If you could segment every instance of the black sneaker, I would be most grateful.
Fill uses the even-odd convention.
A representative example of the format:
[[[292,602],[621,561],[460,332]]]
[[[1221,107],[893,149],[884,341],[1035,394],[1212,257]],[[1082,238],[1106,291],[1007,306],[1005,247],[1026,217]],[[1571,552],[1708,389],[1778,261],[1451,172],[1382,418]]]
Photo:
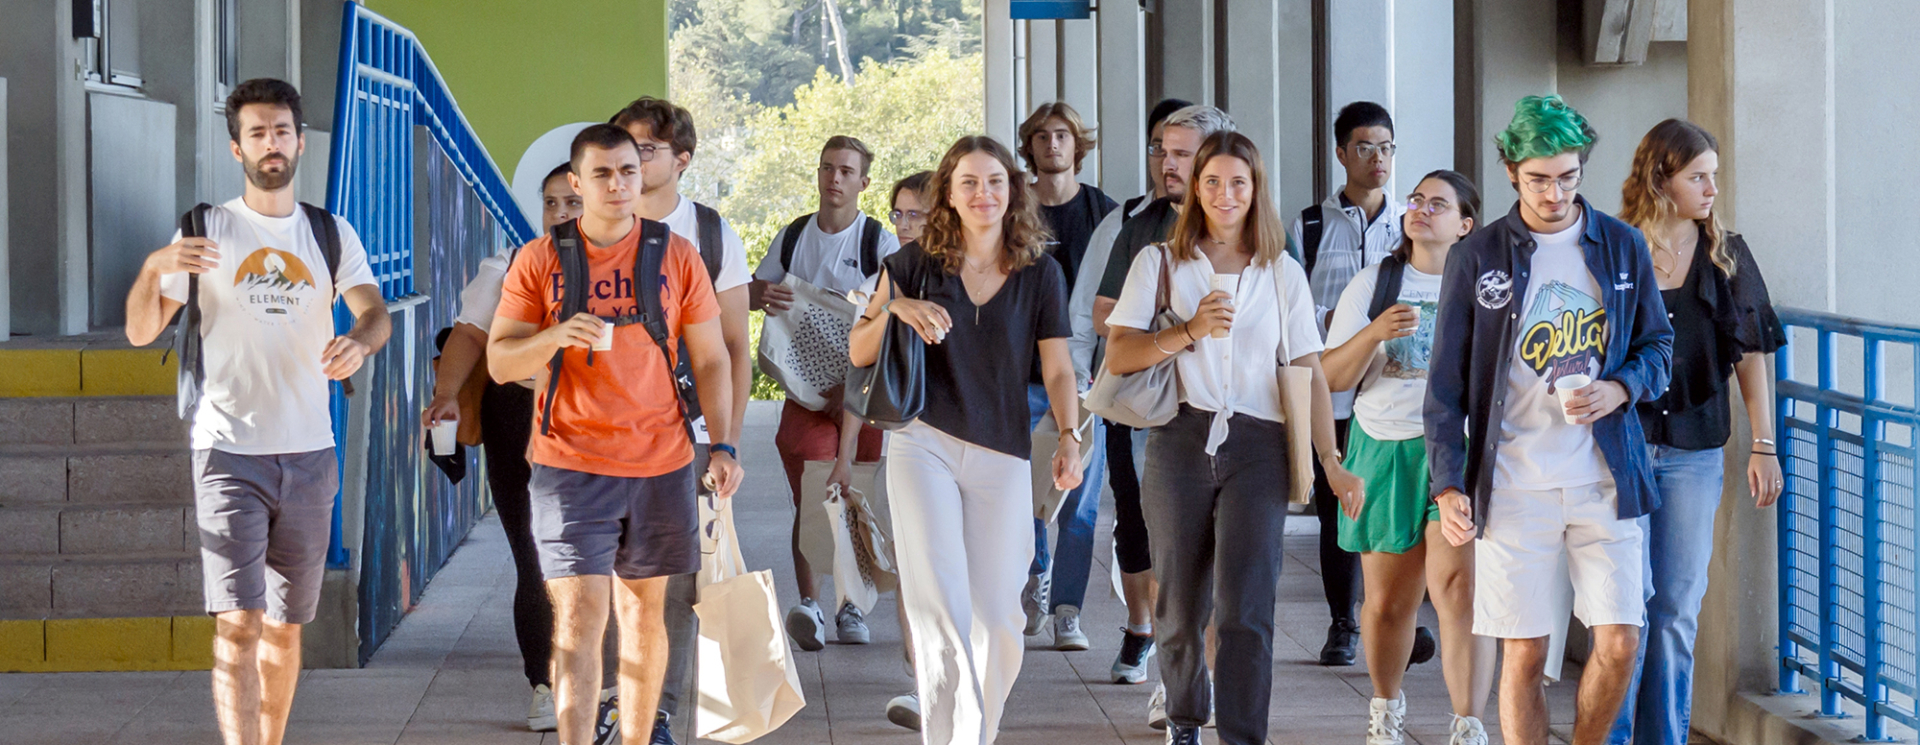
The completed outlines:
[[[1425,626],[1417,626],[1415,632],[1408,667],[1418,664],[1423,664],[1429,661],[1434,657],[1437,650],[1437,643],[1433,632]]]
[[[1148,665],[1155,652],[1154,635],[1137,635],[1123,630],[1123,643],[1111,670],[1113,681],[1117,684],[1137,684],[1145,682],[1149,674]]]
[[[1200,728],[1196,727],[1169,724],[1166,733],[1165,744],[1170,745],[1202,745]]]
[[[664,711],[658,711],[656,717],[651,734],[649,745],[677,745],[672,735],[670,719],[670,715]]]
[[[620,715],[617,696],[611,688],[603,692],[597,715],[595,728],[594,745],[607,745],[619,735],[619,721]]]
[[[1350,619],[1335,619],[1329,628],[1327,640],[1320,653],[1319,664],[1323,666],[1353,666],[1356,662],[1356,649],[1359,630],[1357,623]]]

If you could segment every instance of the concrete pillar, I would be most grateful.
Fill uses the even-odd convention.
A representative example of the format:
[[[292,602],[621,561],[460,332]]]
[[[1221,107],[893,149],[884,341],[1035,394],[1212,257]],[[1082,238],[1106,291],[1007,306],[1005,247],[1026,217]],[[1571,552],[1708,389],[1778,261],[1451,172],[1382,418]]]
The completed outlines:
[[[1395,64],[1394,19],[1395,0],[1340,0],[1326,3],[1326,79],[1323,83],[1326,94],[1325,126],[1330,129],[1339,110],[1348,103],[1365,100],[1382,104],[1398,117],[1399,113],[1393,105]],[[1337,161],[1330,154],[1326,161],[1325,185],[1327,194],[1336,190],[1345,182],[1345,174]],[[1338,144],[1329,132],[1317,133],[1329,154]]]
[[[1456,62],[1469,67],[1466,76],[1472,105],[1456,106],[1456,166],[1480,185],[1486,212],[1501,216],[1512,203],[1513,194],[1491,138],[1511,120],[1514,101],[1525,95],[1555,91],[1557,72],[1555,64],[1555,5],[1534,0],[1460,0],[1455,10],[1466,9],[1459,20],[1473,43],[1462,46]]]
[[[1097,87],[1101,142],[1099,154],[1099,187],[1117,199],[1125,199],[1147,191],[1144,169],[1146,134],[1144,121],[1148,104],[1145,100],[1144,34],[1144,14],[1134,2],[1115,2],[1104,4],[1094,17],[1099,49]]]
[[[1025,25],[1025,59],[1026,99],[1016,112],[1021,120],[1035,108],[1042,104],[1058,99],[1060,62],[1058,26],[1059,22],[1052,20],[1032,20],[1017,22]]]
[[[1281,0],[1228,0],[1225,4],[1225,45],[1230,69],[1222,71],[1224,94],[1218,103],[1232,115],[1239,131],[1247,135],[1259,148],[1270,183],[1281,176],[1280,77],[1276,74],[1281,67],[1280,48],[1274,41],[1280,36]],[[1277,209],[1285,211],[1284,205],[1276,205]]]
[[[1214,3],[1210,0],[1194,0],[1189,2],[1160,2],[1158,14],[1163,35],[1160,47],[1162,51],[1162,95],[1207,104],[1215,104],[1215,41]]]
[[[11,320],[10,278],[9,221],[8,164],[6,138],[0,138],[0,344],[5,343],[10,336]],[[7,92],[7,78],[0,77],[0,132],[10,131],[8,127]]]
[[[1098,34],[1095,19],[1072,19],[1058,21],[1058,64],[1059,68],[1057,100],[1065,101],[1080,114],[1085,124],[1094,129],[1097,143],[1083,161],[1079,181],[1099,185],[1101,173],[1100,151],[1106,135],[1102,125],[1097,79],[1100,72]]]
[[[1454,168],[1454,140],[1455,110],[1453,68],[1455,56],[1453,33],[1453,9],[1450,3],[1412,0],[1394,3],[1392,102],[1388,106],[1395,119],[1397,150],[1394,181],[1389,187],[1389,198],[1397,199],[1411,193],[1421,175],[1440,168]]]
[[[1014,142],[1018,123],[1015,97],[1016,79],[1014,69],[1014,24],[1010,17],[1010,6],[1008,0],[983,0],[983,99],[985,103],[985,132],[1006,144]]]
[[[1290,215],[1315,202],[1316,171],[1313,165],[1315,154],[1314,109],[1313,0],[1279,0],[1276,7],[1277,33],[1274,42],[1277,66],[1273,73],[1279,103],[1275,128],[1278,135],[1277,154],[1279,171],[1273,178],[1275,200],[1282,215]]]

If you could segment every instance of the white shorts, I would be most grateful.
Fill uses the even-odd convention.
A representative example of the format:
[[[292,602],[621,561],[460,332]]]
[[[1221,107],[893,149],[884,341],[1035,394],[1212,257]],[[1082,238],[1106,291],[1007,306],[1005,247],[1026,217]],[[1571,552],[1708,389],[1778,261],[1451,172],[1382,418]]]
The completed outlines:
[[[1617,624],[1642,626],[1644,615],[1644,532],[1639,520],[1617,518],[1615,483],[1610,480],[1590,485],[1538,491],[1496,489],[1491,497],[1484,534],[1476,543],[1476,579],[1473,633],[1484,636],[1521,639],[1547,637],[1566,622],[1564,606],[1552,601],[1570,579],[1573,590],[1573,612],[1588,627]]]

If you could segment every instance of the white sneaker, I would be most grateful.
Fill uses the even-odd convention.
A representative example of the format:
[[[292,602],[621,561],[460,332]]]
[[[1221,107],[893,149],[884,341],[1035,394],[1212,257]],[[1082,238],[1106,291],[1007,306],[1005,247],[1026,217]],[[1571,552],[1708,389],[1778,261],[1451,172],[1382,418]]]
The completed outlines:
[[[816,602],[809,598],[794,606],[788,612],[785,622],[786,631],[802,651],[819,651],[825,647],[825,621],[823,613]]]
[[[1086,634],[1082,631],[1079,617],[1081,609],[1070,605],[1062,605],[1057,608],[1054,614],[1054,629],[1055,649],[1061,651],[1083,651],[1090,649],[1090,643]]]
[[[1371,698],[1369,704],[1369,716],[1370,720],[1365,745],[1402,745],[1404,741],[1405,696],[1404,691],[1394,699]]]
[[[549,732],[557,730],[557,716],[551,688],[546,684],[539,684],[532,689],[532,696],[527,716],[528,728],[535,732]]]
[[[1448,745],[1488,745],[1488,737],[1481,720],[1475,717],[1462,717],[1455,714],[1452,719],[1451,732]]]
[[[870,631],[859,608],[849,601],[843,604],[836,615],[837,641],[842,644],[870,644]]]
[[[1147,723],[1150,728],[1157,730],[1165,730],[1168,723],[1168,716],[1166,710],[1166,690],[1164,684],[1158,684],[1155,689],[1150,699]]]
[[[921,715],[918,697],[917,693],[909,693],[892,698],[887,705],[886,714],[889,721],[899,726],[910,730],[917,731],[921,730]]]
[[[1036,575],[1031,575],[1021,595],[1022,606],[1027,618],[1024,634],[1028,636],[1036,636],[1044,629],[1050,616],[1046,611],[1050,600],[1050,588],[1051,582],[1049,572]]]

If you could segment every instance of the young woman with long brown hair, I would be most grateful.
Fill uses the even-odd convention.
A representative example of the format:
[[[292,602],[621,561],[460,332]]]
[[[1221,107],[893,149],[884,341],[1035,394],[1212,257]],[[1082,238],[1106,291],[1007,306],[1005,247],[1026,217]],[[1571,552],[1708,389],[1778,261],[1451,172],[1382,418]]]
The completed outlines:
[[[927,222],[921,239],[883,260],[882,278],[850,336],[850,355],[855,366],[874,365],[890,317],[909,325],[926,342],[924,362],[926,406],[920,418],[888,437],[887,479],[902,592],[913,644],[924,743],[993,743],[1006,699],[1022,665],[1024,621],[1019,595],[1034,551],[1027,381],[1037,356],[1062,438],[1078,437],[1077,387],[1068,348],[1067,296],[1063,271],[1042,253],[1048,235],[1037,217],[1034,198],[1006,146],[986,136],[968,136],[957,141],[943,157],[930,186]],[[1077,445],[1060,446],[1050,466],[1056,486],[1067,491],[1080,483],[1082,470]]]
[[[1216,688],[1210,683],[1203,648],[1203,634],[1218,602],[1218,703],[1214,706],[1220,743],[1250,745],[1266,741],[1271,690],[1273,615],[1291,470],[1278,386],[1277,363],[1307,366],[1314,371],[1312,431],[1315,448],[1348,515],[1358,514],[1365,485],[1340,465],[1334,438],[1330,398],[1320,363],[1321,341],[1305,272],[1284,250],[1285,240],[1257,149],[1245,135],[1225,131],[1206,138],[1196,155],[1193,184],[1168,242],[1144,248],[1135,259],[1108,324],[1111,328],[1107,365],[1114,374],[1134,372],[1174,357],[1183,402],[1174,420],[1149,432],[1142,498],[1160,590],[1155,622],[1162,675],[1167,688],[1168,743],[1197,744]],[[1171,310],[1186,322],[1154,333],[1151,329],[1163,261],[1170,265]]]
[[[1772,506],[1784,486],[1775,443],[1768,355],[1786,343],[1784,330],[1775,315],[1764,280],[1742,236],[1724,229],[1715,211],[1718,146],[1713,134],[1690,122],[1670,118],[1653,127],[1639,144],[1623,192],[1621,218],[1643,231],[1674,334],[1671,382],[1664,396],[1637,406],[1661,496],[1661,507],[1645,517],[1649,585],[1646,622],[1641,631],[1641,661],[1612,733],[1612,742],[1645,745],[1681,745],[1687,741],[1691,709],[1693,654],[1698,615],[1707,584],[1715,515],[1723,492],[1724,448],[1732,433],[1729,378],[1737,375],[1753,435],[1744,471],[1758,508]]]

